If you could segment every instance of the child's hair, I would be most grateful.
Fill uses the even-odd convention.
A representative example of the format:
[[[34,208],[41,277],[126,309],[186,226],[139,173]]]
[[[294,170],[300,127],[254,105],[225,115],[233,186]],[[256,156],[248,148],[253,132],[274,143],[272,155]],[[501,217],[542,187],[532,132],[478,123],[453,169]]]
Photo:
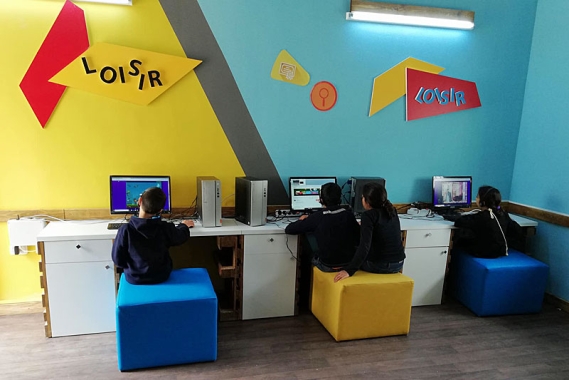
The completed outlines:
[[[500,207],[501,199],[501,195],[498,189],[488,185],[484,185],[479,188],[478,193],[479,200],[481,206],[487,207],[493,210],[494,213],[501,214],[502,212]]]
[[[166,196],[162,189],[157,187],[147,188],[142,194],[141,197],[141,207],[146,213],[151,214],[158,214],[163,208],[165,204],[166,200]]]
[[[370,182],[365,184],[362,191],[362,195],[365,200],[372,208],[377,209],[382,209],[386,212],[389,217],[397,217],[397,212],[395,208],[392,204],[387,198],[387,192],[385,188],[382,184],[374,182]]]
[[[327,207],[333,206],[341,204],[341,189],[335,182],[331,182],[323,185],[321,188],[320,196],[321,204]]]

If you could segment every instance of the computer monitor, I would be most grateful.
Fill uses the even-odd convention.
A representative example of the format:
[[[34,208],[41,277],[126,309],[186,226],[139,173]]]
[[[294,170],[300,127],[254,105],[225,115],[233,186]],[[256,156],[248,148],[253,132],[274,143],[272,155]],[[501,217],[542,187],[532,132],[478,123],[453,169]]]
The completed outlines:
[[[110,178],[110,214],[135,214],[139,212],[138,200],[142,193],[147,189],[153,187],[158,187],[162,189],[166,195],[166,201],[162,213],[171,213],[171,207],[170,176],[126,176],[112,175]]]
[[[385,187],[385,179],[380,177],[351,177],[350,179],[351,183],[350,188],[350,205],[352,208],[354,213],[362,213],[367,210],[365,210],[362,204],[362,194],[364,185],[368,183],[379,183]]]
[[[433,176],[433,206],[435,211],[440,210],[461,208],[470,207],[472,200],[472,177],[468,176]]]
[[[337,183],[336,177],[290,177],[289,180],[290,206],[291,211],[301,211],[310,210],[310,211],[322,209],[323,207],[319,201],[320,199],[320,193],[322,185],[332,182]]]

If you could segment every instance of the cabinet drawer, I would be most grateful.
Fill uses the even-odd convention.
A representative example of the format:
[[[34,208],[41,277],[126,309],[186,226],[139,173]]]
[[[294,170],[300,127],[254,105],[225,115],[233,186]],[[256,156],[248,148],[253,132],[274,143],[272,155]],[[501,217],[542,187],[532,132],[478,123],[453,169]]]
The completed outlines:
[[[58,263],[81,262],[106,261],[111,259],[112,240],[79,240],[77,241],[60,241],[46,242],[44,243],[45,253],[45,259],[46,263]]]
[[[405,248],[421,247],[426,247],[449,246],[450,235],[451,231],[450,229],[437,229],[433,230],[409,230],[407,231]]]
[[[264,253],[269,254],[288,252],[289,248],[295,255],[297,248],[297,236],[282,234],[269,234],[265,235],[244,235],[244,255]]]

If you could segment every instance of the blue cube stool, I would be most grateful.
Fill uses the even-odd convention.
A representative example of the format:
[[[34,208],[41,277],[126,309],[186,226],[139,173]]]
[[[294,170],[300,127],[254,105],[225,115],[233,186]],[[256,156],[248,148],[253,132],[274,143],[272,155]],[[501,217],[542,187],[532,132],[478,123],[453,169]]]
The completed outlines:
[[[476,258],[460,250],[452,251],[450,271],[450,278],[451,290],[456,299],[466,306],[475,314],[481,316],[537,313],[541,311],[549,270],[547,265],[535,259],[517,251],[510,249],[508,256],[492,259]]]
[[[217,360],[217,298],[206,269],[202,268],[187,268],[173,271],[166,282],[153,285],[133,285],[127,282],[123,274],[120,281],[116,307],[116,330],[118,365],[120,371],[151,367]]]

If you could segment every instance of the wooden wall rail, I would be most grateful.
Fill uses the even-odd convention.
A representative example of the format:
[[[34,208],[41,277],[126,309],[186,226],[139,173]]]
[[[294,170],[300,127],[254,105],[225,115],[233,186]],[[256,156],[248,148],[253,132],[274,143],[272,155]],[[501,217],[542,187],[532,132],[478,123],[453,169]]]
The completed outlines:
[[[59,219],[70,220],[99,220],[120,219],[124,217],[124,215],[118,214],[110,214],[109,209],[105,208],[106,209],[53,209],[49,210],[45,209],[41,210],[0,210],[0,222],[5,222],[10,219],[14,219],[37,215],[48,215]],[[190,216],[193,210],[186,208],[174,208],[172,215],[183,215]],[[234,215],[234,207],[223,207],[222,212],[223,216],[229,217]]]
[[[0,210],[0,222],[5,222],[10,219],[14,219],[38,215],[48,215],[59,219],[70,220],[98,220],[121,219],[124,215],[110,213],[108,208],[100,209],[89,209],[52,209],[30,210]],[[172,215],[179,215],[190,216],[194,210],[189,208],[173,208]],[[268,207],[268,214],[271,215],[277,210],[282,209],[289,209],[290,205],[273,205]],[[222,215],[225,217],[233,217],[235,213],[234,207],[222,207]],[[409,204],[394,204],[399,212],[406,212],[409,207]]]
[[[49,215],[61,219],[69,220],[118,219],[122,218],[122,215],[112,215],[107,208],[103,209],[47,209],[25,210],[0,210],[0,222],[5,222],[10,219],[15,219],[28,216],[39,215]],[[535,219],[541,221],[565,227],[569,227],[569,216],[564,214],[557,213],[511,202],[504,202],[503,206],[508,212]],[[189,212],[194,210],[187,208],[173,208],[173,215],[190,215]],[[224,217],[230,217],[234,216],[234,207],[222,207],[222,213]],[[272,214],[278,209],[289,209],[288,205],[277,205],[268,207],[268,213]],[[410,206],[409,204],[394,204],[399,213],[405,213]]]
[[[565,227],[569,227],[569,216],[567,215],[532,207],[511,202],[509,202],[505,205],[505,209],[510,213],[516,214],[552,224],[561,226]]]

